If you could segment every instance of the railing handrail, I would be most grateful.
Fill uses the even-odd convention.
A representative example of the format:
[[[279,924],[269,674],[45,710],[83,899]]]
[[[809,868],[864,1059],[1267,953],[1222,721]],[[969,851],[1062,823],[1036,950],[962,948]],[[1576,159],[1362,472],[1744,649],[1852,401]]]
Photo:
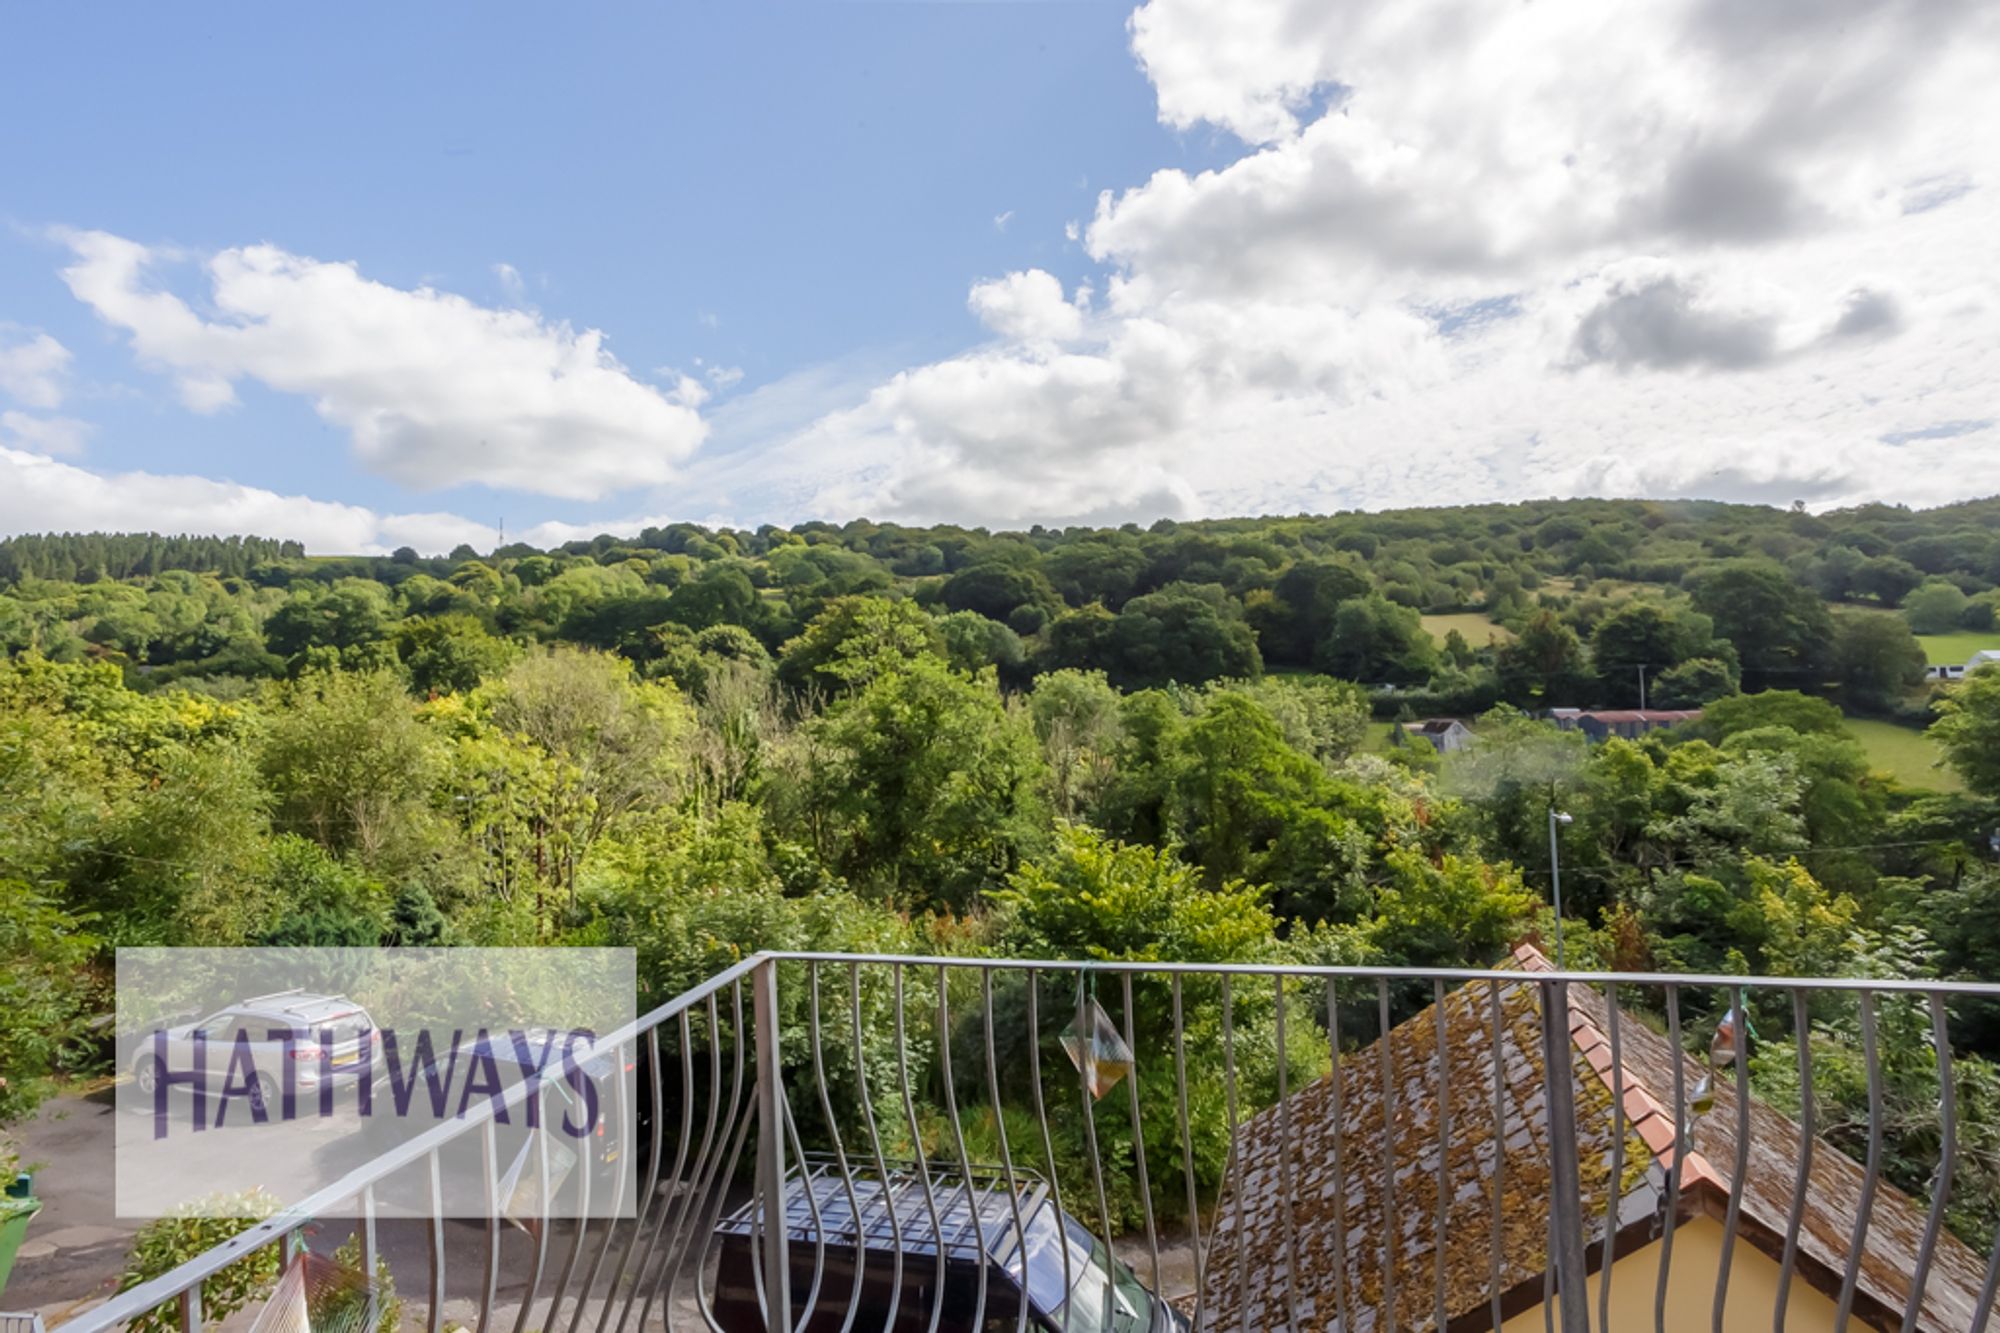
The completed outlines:
[[[1608,986],[1693,989],[1710,988],[1801,995],[1813,992],[2000,999],[2000,983],[1891,978],[1766,977],[1724,974],[1394,967],[1292,963],[1188,963],[1153,960],[1055,959],[775,950],[750,954],[591,1044],[583,1058],[594,1058],[646,1036],[745,978],[759,977],[759,1084],[770,1078],[764,1114],[772,1124],[779,1119],[774,963],[953,969],[982,973],[1023,972],[1062,974],[1313,978],[1329,981],[1531,985],[1560,992],[1577,985],[1601,991]],[[522,1082],[497,1099],[483,1099],[461,1118],[432,1128],[378,1156],[228,1240],[66,1322],[77,1333],[98,1333],[124,1324],[163,1303],[180,1298],[229,1265],[358,1199],[378,1182],[488,1122],[500,1107],[512,1107],[530,1093],[531,1083]],[[773,1264],[766,1275],[788,1280],[789,1265]],[[780,1197],[782,1185],[765,1190],[767,1197]],[[1997,1247],[1994,1272],[2000,1275],[2000,1251]]]
[[[496,1113],[495,1106],[512,1107],[526,1097],[534,1083],[524,1079],[498,1099],[483,1098],[465,1114],[431,1128],[353,1169],[346,1175],[163,1274],[116,1295],[61,1326],[79,1333],[90,1333],[120,1325],[173,1298],[241,1258],[330,1212],[335,1206],[359,1198],[365,1189],[405,1166],[482,1125]],[[753,971],[767,955],[757,954],[743,959],[611,1033],[597,1039],[576,1058],[582,1064],[633,1039],[675,1017]]]
[[[2000,999],[2000,982],[1889,978],[1832,978],[1693,973],[1601,972],[1562,970],[1511,971],[1503,968],[1438,968],[1272,963],[1187,963],[1147,960],[1046,959],[796,951],[766,951],[752,960],[939,967],[996,971],[1009,970],[1119,974],[1157,974],[1309,977],[1375,982],[1385,980],[1467,982],[1497,979],[1587,985],[1672,986],[1798,991],[1835,990],[1876,993],[1938,994]]]

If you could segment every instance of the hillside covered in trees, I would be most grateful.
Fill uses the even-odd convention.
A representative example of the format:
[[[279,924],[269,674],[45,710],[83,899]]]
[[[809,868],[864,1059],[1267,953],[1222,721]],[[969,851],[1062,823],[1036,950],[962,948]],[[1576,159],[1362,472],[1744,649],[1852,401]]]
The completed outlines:
[[[1933,688],[1916,635],[1992,631],[2000,601],[2000,501],[1918,512],[1882,507],[1820,515],[1716,504],[1555,501],[1522,505],[1017,533],[865,523],[717,532],[686,525],[540,550],[327,559],[278,541],[59,535],[0,542],[0,1065],[0,1121],[26,1111],[55,1076],[104,1068],[97,1030],[112,949],[124,944],[631,944],[651,1004],[757,947],[1484,966],[1517,937],[1550,933],[1546,815],[1552,800],[1575,817],[1563,845],[1569,955],[1592,966],[1784,974],[2000,976],[2000,880],[1987,839],[2000,822],[2000,671]],[[1959,1012],[1961,1122],[1982,1139],[1952,1207],[1962,1231],[1986,1235],[2000,1209],[2000,1013]],[[1908,1107],[1891,1174],[1919,1189],[1937,1158],[1923,1014],[1896,1009],[1891,1095]],[[1653,704],[1706,706],[1695,723],[1601,746],[1536,719],[1544,707],[1636,704],[1642,673]],[[1929,784],[1877,772],[1846,726],[1854,714],[1925,724],[1952,767]],[[1267,1005],[1241,1013],[1249,1096],[1269,1091],[1280,1058],[1308,1077],[1324,1038],[1279,1052]],[[1386,742],[1379,720],[1432,711],[1478,717],[1478,743],[1460,754]],[[1853,1014],[1825,1013],[1814,1035],[1828,1098],[1860,1098]],[[1782,1102],[1789,1042],[1772,1040],[1763,1085]],[[1766,1037],[1789,1035],[1790,1007],[1756,1017]],[[1152,1182],[1164,1209],[1184,1186],[1165,1174]]]

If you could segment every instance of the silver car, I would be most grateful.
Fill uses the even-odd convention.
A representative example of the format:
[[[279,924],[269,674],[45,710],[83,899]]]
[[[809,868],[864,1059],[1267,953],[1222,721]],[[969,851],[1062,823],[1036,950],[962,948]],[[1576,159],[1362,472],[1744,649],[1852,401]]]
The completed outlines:
[[[170,1091],[189,1086],[181,1081],[200,1065],[207,1095],[220,1096],[240,1043],[247,1051],[252,1072],[249,1102],[267,1115],[279,1115],[287,1063],[292,1069],[291,1085],[298,1103],[318,1096],[324,1071],[330,1070],[337,1088],[343,1069],[362,1059],[364,1041],[375,1027],[365,1009],[346,997],[293,990],[242,1000],[194,1022],[143,1035],[130,1065],[137,1088],[150,1106],[164,1077]],[[278,1028],[301,1034],[288,1044],[267,1035]],[[322,1033],[332,1035],[330,1047],[320,1040]],[[235,1076],[239,1088],[244,1080],[240,1069]]]

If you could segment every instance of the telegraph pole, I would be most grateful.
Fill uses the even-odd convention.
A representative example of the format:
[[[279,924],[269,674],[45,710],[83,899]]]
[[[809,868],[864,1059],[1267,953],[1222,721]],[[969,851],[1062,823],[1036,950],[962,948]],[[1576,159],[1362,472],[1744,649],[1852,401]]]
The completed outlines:
[[[1645,676],[1646,667],[1643,663],[1637,666],[1639,685],[1639,710],[1642,712],[1646,710],[1647,704]]]

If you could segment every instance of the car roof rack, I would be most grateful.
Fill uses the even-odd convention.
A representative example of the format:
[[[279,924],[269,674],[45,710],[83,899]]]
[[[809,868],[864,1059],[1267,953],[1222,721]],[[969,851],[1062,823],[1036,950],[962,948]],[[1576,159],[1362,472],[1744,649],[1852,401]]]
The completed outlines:
[[[810,1153],[787,1173],[784,1216],[793,1240],[809,1244],[822,1236],[829,1242],[852,1242],[857,1230],[853,1204],[859,1203],[859,1229],[869,1251],[900,1249],[907,1255],[936,1256],[941,1244],[948,1258],[973,1262],[1010,1260],[1021,1245],[1015,1226],[1016,1203],[1011,1200],[1003,1171],[974,1167],[969,1177],[955,1165],[932,1163],[921,1169],[914,1161],[888,1160],[886,1180],[869,1165],[850,1162],[845,1175],[833,1155]],[[1039,1174],[1017,1167],[1013,1173],[1013,1191],[1021,1222],[1029,1225],[1041,1210],[1054,1207],[1049,1188]],[[719,1223],[720,1234],[751,1235],[755,1202]],[[856,1192],[852,1204],[846,1191],[850,1180]],[[930,1186],[930,1205],[923,1194],[926,1177]]]

